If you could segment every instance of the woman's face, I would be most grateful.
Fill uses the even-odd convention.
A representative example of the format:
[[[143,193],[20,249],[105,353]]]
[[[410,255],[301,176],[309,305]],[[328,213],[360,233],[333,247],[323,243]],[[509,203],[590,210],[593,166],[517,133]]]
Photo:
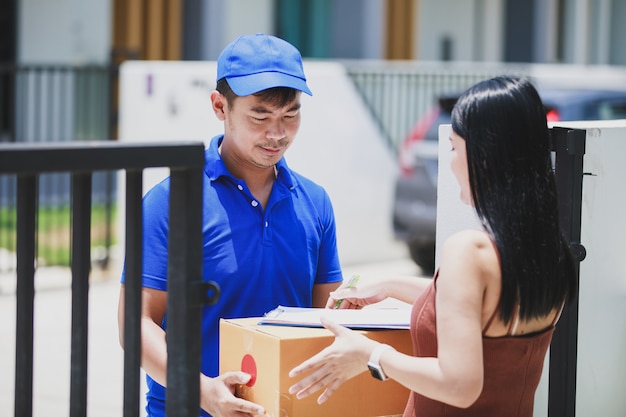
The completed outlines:
[[[450,162],[451,168],[454,175],[460,188],[460,198],[462,202],[468,205],[472,205],[472,200],[470,188],[465,140],[453,131],[452,131],[449,139],[451,144],[451,150],[452,154]]]

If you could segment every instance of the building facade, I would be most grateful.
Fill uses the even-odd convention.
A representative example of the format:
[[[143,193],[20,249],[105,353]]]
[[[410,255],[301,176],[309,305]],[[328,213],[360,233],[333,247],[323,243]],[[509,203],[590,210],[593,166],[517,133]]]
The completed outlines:
[[[604,65],[626,65],[626,43],[619,41],[626,38],[626,2],[622,0],[249,0],[51,0],[8,0],[2,3],[0,32],[1,62],[26,63],[103,64],[126,59],[213,60],[230,40],[243,33],[265,32],[284,37],[299,47],[305,57],[339,59],[388,59],[560,63]]]

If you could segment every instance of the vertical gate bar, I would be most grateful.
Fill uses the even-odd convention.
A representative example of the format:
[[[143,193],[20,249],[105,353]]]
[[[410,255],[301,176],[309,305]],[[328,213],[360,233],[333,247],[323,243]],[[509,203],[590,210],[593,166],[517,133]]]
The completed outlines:
[[[112,231],[113,223],[112,225],[113,216],[112,212],[113,208],[113,193],[114,189],[113,184],[113,180],[114,172],[109,172],[104,173],[105,189],[105,229],[104,246],[106,251],[104,260],[103,261],[102,269],[107,270],[108,268],[111,256],[112,238]]]
[[[168,260],[168,298],[167,303],[168,319],[166,336],[168,353],[166,403],[166,417],[182,416],[186,417],[197,416],[199,411],[199,380],[201,361],[201,304],[193,301],[198,298],[192,286],[202,280],[202,201],[202,168],[197,168],[171,170]]]
[[[141,356],[141,308],[143,244],[142,189],[142,171],[126,170],[126,247],[124,315],[124,327],[123,331],[124,349],[124,384],[123,413],[124,417],[135,417],[139,415],[140,376]]]
[[[17,75],[17,70],[14,68],[8,71],[8,87],[9,89],[7,97],[8,101],[5,113],[7,117],[8,126],[8,142],[16,142],[16,132],[17,128],[16,123],[16,119],[17,112],[16,107]]]
[[[581,231],[581,214],[583,171],[583,160],[586,136],[586,131],[552,128],[552,136],[556,153],[556,168],[555,172],[559,204],[560,223],[564,234],[570,243],[580,243]],[[548,411],[548,416],[565,417],[575,417],[576,395],[577,361],[579,295],[577,293],[574,302],[565,308],[554,333],[550,349],[550,359]],[[580,261],[576,261],[575,265],[576,277],[578,289]]]
[[[92,176],[91,172],[72,173],[72,199],[71,203],[72,225],[71,260],[72,282],[72,314],[70,392],[70,417],[85,417],[87,410],[87,359],[88,337],[88,308],[90,260],[90,238],[91,218]]]
[[[16,325],[15,404],[15,417],[23,417],[32,416],[33,384],[33,342],[34,320],[33,314],[34,302],[35,245],[37,202],[37,179],[35,175],[29,174],[25,175],[18,175],[17,184],[17,226],[16,246],[17,250]]]

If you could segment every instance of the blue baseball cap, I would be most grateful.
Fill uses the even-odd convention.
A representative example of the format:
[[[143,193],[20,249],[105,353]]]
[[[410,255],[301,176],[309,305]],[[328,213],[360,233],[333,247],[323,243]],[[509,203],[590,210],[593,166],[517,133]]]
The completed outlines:
[[[279,38],[263,34],[244,35],[237,38],[222,51],[217,61],[217,81],[225,77],[234,93],[239,96],[247,96],[269,88],[280,87],[287,87],[297,89],[311,96],[312,94],[306,83],[306,79],[303,69],[301,53],[293,45]]]

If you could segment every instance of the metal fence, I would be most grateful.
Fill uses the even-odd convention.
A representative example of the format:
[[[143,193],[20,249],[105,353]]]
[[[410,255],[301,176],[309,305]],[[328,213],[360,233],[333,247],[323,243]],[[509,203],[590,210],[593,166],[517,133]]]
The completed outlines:
[[[126,287],[124,325],[124,416],[139,416],[141,333],[141,291],[143,248],[142,231],[142,171],[150,167],[169,167],[171,172],[168,262],[168,332],[167,397],[166,412],[168,416],[197,416],[199,408],[199,386],[201,330],[201,310],[203,304],[214,304],[219,296],[217,284],[202,279],[202,202],[201,197],[204,147],[202,143],[166,143],[133,145],[107,142],[40,144],[33,146],[18,144],[0,144],[0,173],[17,177],[17,280],[15,398],[15,416],[33,416],[34,305],[35,245],[37,239],[37,185],[40,175],[47,172],[69,172],[71,176],[72,243],[71,248],[72,296],[70,390],[70,417],[86,416],[87,404],[89,293],[92,174],[102,170],[126,170]]]
[[[395,154],[401,142],[413,127],[417,120],[429,110],[440,96],[460,93],[479,81],[498,75],[507,74],[525,75],[528,71],[524,67],[499,64],[488,65],[482,64],[406,61],[345,61],[346,68],[358,91],[384,136],[391,151]]]
[[[116,73],[110,66],[87,66],[41,65],[13,66],[0,66],[0,143],[54,143],[90,140],[107,140],[111,138],[111,82]],[[37,259],[40,264],[57,265],[69,265],[70,177],[69,173],[44,173],[38,182],[38,201],[41,208],[38,218],[39,239],[37,243]],[[95,210],[94,219],[101,224],[94,230],[94,258],[103,266],[107,265],[111,246],[114,242],[114,227],[116,176],[108,172],[94,173],[92,194]],[[0,273],[15,269],[15,240],[17,184],[14,177],[0,176]]]

